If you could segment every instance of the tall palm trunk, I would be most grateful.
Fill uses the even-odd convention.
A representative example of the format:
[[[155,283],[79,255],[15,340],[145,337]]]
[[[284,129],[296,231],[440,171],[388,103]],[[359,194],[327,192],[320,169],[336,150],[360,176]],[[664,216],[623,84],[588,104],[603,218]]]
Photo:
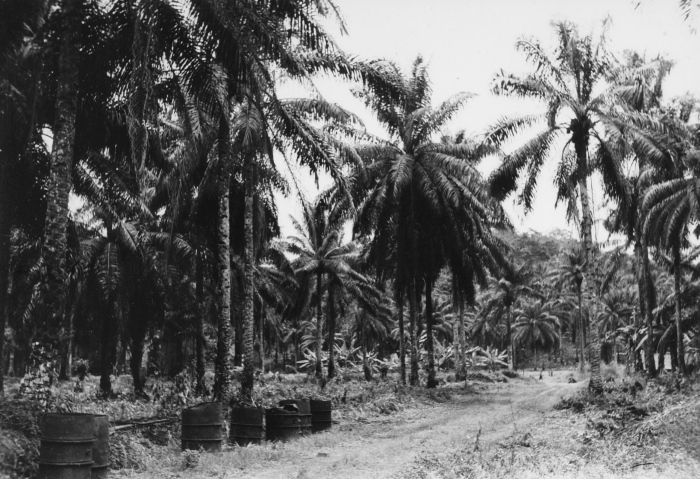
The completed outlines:
[[[584,371],[585,363],[585,333],[584,335],[585,323],[584,316],[582,306],[582,293],[580,285],[577,290],[578,302],[578,338],[580,356],[579,369],[582,373]]]
[[[198,312],[196,319],[195,346],[195,368],[196,394],[200,395],[204,393],[204,378],[205,374],[204,351],[204,337],[203,332],[204,312],[205,308],[204,303],[204,280],[202,251],[199,248],[196,254],[196,297]]]
[[[411,283],[409,287],[409,316],[410,320],[409,329],[409,338],[411,350],[411,361],[410,384],[412,386],[418,385],[419,380],[418,367],[418,354],[416,332],[416,320],[417,308],[415,280],[411,280]]]
[[[589,299],[589,316],[593,322],[595,315],[595,304],[593,280],[593,258],[592,215],[589,203],[589,193],[586,181],[587,174],[581,174],[579,181],[580,194],[582,210],[581,233],[585,254],[586,263],[584,271],[587,273],[585,280],[587,295]],[[596,394],[600,394],[603,392],[602,381],[600,370],[600,345],[598,334],[589,331],[589,351],[591,375],[589,385],[589,389]],[[576,145],[577,154],[579,159],[579,167],[583,172],[587,172],[586,150],[587,144],[582,145]],[[590,327],[590,323],[586,326]]]
[[[677,345],[677,356],[678,368],[681,374],[686,374],[685,363],[685,358],[683,341],[682,322],[681,286],[681,258],[680,245],[676,242],[673,247],[674,259],[674,281],[675,297],[676,319],[676,329],[677,335],[676,339]]]
[[[254,276],[254,244],[253,221],[254,199],[254,156],[248,151],[244,157],[244,166],[243,173],[245,196],[244,227],[245,244],[244,259],[244,282],[243,335],[243,371],[241,381],[241,401],[247,404],[252,404],[252,396],[254,384]]]
[[[452,326],[453,340],[453,358],[455,373],[455,377],[459,377],[459,370],[461,363],[461,353],[459,337],[460,335],[460,324],[457,316],[459,308],[453,305],[453,322]]]
[[[656,345],[654,339],[653,310],[653,293],[652,289],[654,286],[651,280],[651,275],[649,265],[648,248],[646,240],[642,234],[641,257],[642,255],[642,271],[645,293],[645,316],[647,328],[647,333],[648,337],[645,352],[648,377],[655,377],[657,373],[654,357],[654,353],[656,349]]]
[[[316,336],[315,353],[316,357],[315,368],[315,374],[317,378],[321,378],[323,375],[321,353],[322,355],[322,340],[323,336],[322,331],[322,291],[323,271],[320,267],[316,274],[316,285],[317,307]]]
[[[47,203],[42,250],[42,256],[46,270],[46,294],[44,302],[44,309],[46,316],[46,327],[42,328],[45,340],[52,344],[58,336],[64,312],[67,280],[68,275],[66,267],[67,231],[69,213],[68,203],[72,182],[71,174],[73,162],[78,90],[79,64],[79,35],[81,22],[82,0],[62,0],[63,11],[62,42],[59,60],[58,87],[56,102],[56,113],[47,196]]]
[[[507,338],[508,346],[508,367],[511,371],[515,369],[515,353],[513,344],[512,331],[512,305],[509,304],[507,307]]]
[[[405,345],[404,318],[404,304],[403,295],[399,292],[398,299],[398,309],[399,343],[400,378],[402,384],[406,386],[406,368]]]
[[[3,379],[5,370],[4,367],[4,335],[6,324],[8,311],[7,302],[8,298],[9,276],[10,254],[10,238],[11,224],[9,214],[7,191],[8,176],[6,166],[7,158],[0,156],[0,396],[4,395],[4,384]]]
[[[426,345],[428,364],[428,369],[427,388],[435,388],[437,385],[434,354],[433,333],[433,315],[432,292],[432,281],[428,278],[426,278],[426,289],[425,293],[426,303]]]
[[[372,377],[371,369],[369,365],[367,353],[366,336],[366,326],[365,315],[366,313],[362,312],[360,318],[360,331],[362,352],[363,364],[363,370],[364,376],[366,381],[371,381]]]
[[[466,331],[464,315],[464,303],[460,300],[459,309],[459,321],[460,349],[460,355],[461,359],[460,370],[460,375],[458,379],[466,379],[466,373],[467,369],[466,360]]]
[[[332,281],[328,288],[328,335],[329,339],[328,344],[328,358],[327,373],[329,379],[335,376],[335,353],[334,349],[335,345],[335,312],[334,289]]]
[[[223,401],[228,397],[230,384],[230,359],[231,311],[230,307],[231,289],[230,250],[230,207],[229,203],[231,175],[229,152],[229,128],[228,119],[222,116],[219,123],[218,152],[219,157],[218,214],[217,257],[217,293],[218,313],[217,336],[217,351],[215,363],[215,369],[214,400]]]

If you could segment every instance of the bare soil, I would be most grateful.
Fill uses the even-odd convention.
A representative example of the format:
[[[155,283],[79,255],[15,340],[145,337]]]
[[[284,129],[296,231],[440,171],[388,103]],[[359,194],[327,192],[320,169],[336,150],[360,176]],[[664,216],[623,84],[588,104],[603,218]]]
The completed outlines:
[[[581,383],[567,383],[565,377],[569,372],[557,372],[552,377],[545,375],[542,381],[530,377],[490,386],[486,392],[464,396],[455,394],[449,402],[431,407],[408,410],[377,423],[357,426],[349,425],[307,440],[308,444],[294,454],[284,454],[280,460],[262,464],[238,477],[259,479],[302,478],[364,479],[389,477],[399,472],[409,463],[424,454],[458,448],[477,441],[493,441],[511,434],[515,428],[524,430],[544,420],[544,414],[564,395],[571,394]]]

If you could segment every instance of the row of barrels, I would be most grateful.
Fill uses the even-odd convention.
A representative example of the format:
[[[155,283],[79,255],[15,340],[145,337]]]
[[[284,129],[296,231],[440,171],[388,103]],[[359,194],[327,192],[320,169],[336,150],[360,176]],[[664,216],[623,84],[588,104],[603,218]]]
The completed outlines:
[[[39,458],[39,479],[102,479],[107,476],[109,463],[109,421],[106,415],[81,414],[76,413],[48,413],[43,416],[41,422],[41,444]]]
[[[39,479],[103,479],[107,476],[109,463],[109,416],[77,413],[47,413],[41,419],[41,444],[39,456]],[[279,407],[262,410],[257,408],[235,408],[231,410],[232,417],[231,440],[241,446],[261,443],[263,439],[285,441],[329,429],[332,423],[331,401],[319,401],[304,399],[280,401]],[[182,449],[202,449],[210,451],[220,450],[222,441],[223,412],[221,403],[210,402],[182,410]]]
[[[320,401],[304,399],[280,400],[279,407],[266,409],[256,408],[231,408],[231,422],[230,439],[241,447],[250,444],[259,444],[265,439],[272,441],[287,441],[328,429],[332,426],[332,412],[331,401]],[[220,449],[222,441],[223,412],[221,403],[205,403],[182,410],[182,440],[181,445],[183,450],[189,449],[215,451]]]

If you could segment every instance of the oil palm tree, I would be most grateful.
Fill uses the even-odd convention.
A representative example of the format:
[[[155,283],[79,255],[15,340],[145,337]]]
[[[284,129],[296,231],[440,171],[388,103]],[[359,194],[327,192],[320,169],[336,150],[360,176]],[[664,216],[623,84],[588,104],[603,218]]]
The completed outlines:
[[[493,83],[495,93],[535,99],[546,103],[546,114],[504,119],[497,123],[485,140],[496,147],[514,135],[538,123],[545,123],[545,129],[504,159],[502,165],[491,175],[491,191],[498,198],[503,199],[517,189],[517,179],[524,175],[525,181],[519,197],[526,210],[530,210],[542,166],[548,159],[558,139],[565,139],[565,146],[559,160],[555,183],[558,191],[556,200],[567,203],[567,217],[580,223],[580,235],[586,262],[584,272],[588,280],[584,283],[592,302],[588,307],[594,310],[592,284],[594,265],[594,258],[589,182],[592,173],[597,171],[601,173],[605,193],[623,210],[629,210],[631,188],[623,173],[622,165],[627,144],[645,136],[647,128],[662,129],[658,123],[645,114],[625,109],[625,103],[617,100],[614,91],[600,90],[612,68],[612,60],[606,49],[604,32],[597,41],[592,35],[580,36],[575,25],[565,22],[554,25],[559,43],[552,57],[548,57],[535,39],[522,39],[516,45],[536,68],[535,72],[522,78],[500,72]],[[590,336],[591,380],[589,387],[597,393],[602,392],[597,334]],[[612,101],[616,108],[608,108]],[[580,219],[577,199],[580,204]]]
[[[352,265],[359,256],[359,250],[354,242],[342,243],[343,222],[332,222],[333,218],[326,210],[323,203],[319,202],[313,205],[303,201],[302,223],[293,218],[296,235],[288,237],[281,245],[286,251],[298,257],[293,262],[295,273],[299,278],[300,287],[309,291],[304,296],[307,302],[311,300],[312,291],[315,291],[316,312],[316,331],[315,350],[316,354],[315,375],[320,378],[323,374],[321,357],[323,322],[322,306],[324,297],[324,284],[327,277],[332,282],[342,282],[345,277],[365,283],[370,282],[355,270]]]
[[[390,141],[377,141],[356,145],[356,150],[366,166],[349,181],[358,203],[358,220],[355,225],[356,232],[371,239],[367,260],[376,266],[380,278],[393,277],[396,298],[407,298],[409,306],[409,335],[411,346],[411,385],[418,381],[418,357],[416,332],[419,294],[425,292],[427,305],[431,303],[433,285],[441,269],[449,264],[468,300],[474,298],[474,283],[485,283],[487,269],[496,270],[503,262],[502,243],[491,235],[490,230],[499,220],[496,206],[483,187],[476,165],[480,157],[490,151],[470,141],[459,143],[434,141],[433,137],[462,107],[471,95],[464,93],[457,94],[436,108],[430,105],[431,89],[426,67],[420,57],[414,62],[410,75],[401,79],[403,96],[398,101],[391,101],[370,86],[356,93],[373,111],[390,136]],[[427,344],[429,387],[434,387],[434,362],[432,358],[432,335],[428,334]],[[427,329],[431,331],[433,323],[431,311],[427,311]]]
[[[537,364],[537,345],[543,348],[552,347],[557,347],[560,342],[560,326],[559,319],[551,313],[549,305],[544,303],[540,300],[527,300],[515,311],[514,340],[517,342],[531,347],[534,354],[535,362]]]
[[[577,309],[576,336],[579,342],[580,348],[580,359],[579,368],[583,372],[585,359],[586,325],[585,316],[583,312],[582,301],[583,292],[582,287],[585,278],[586,264],[583,253],[579,248],[572,251],[565,253],[561,266],[555,273],[557,277],[557,283],[562,284],[568,284],[573,290],[576,295],[577,303]]]

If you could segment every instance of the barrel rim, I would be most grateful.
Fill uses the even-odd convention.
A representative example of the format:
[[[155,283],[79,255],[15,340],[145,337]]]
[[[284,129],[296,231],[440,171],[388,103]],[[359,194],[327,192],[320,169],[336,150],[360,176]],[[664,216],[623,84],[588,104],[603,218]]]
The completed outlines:
[[[199,426],[222,426],[225,424],[223,423],[184,423],[180,426],[184,427]]]
[[[41,461],[37,461],[39,465],[52,466],[62,467],[65,466],[88,466],[88,465],[92,467],[93,461],[68,462],[53,462]]]
[[[206,401],[183,409],[182,412],[187,411],[208,405],[214,404],[218,404],[222,406],[223,409],[223,403],[220,401]]]
[[[55,437],[45,437],[41,436],[40,439],[41,442],[52,443],[57,443],[66,444],[64,443],[73,444],[79,444],[88,443],[92,444],[94,441],[94,436],[78,438],[73,438],[67,439]]]

